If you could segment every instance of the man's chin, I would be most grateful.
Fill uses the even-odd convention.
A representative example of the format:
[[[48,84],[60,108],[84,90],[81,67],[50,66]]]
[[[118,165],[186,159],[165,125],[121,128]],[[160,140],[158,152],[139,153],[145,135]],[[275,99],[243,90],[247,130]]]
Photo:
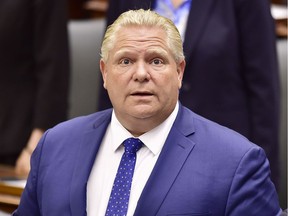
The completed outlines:
[[[138,106],[133,108],[136,108],[130,111],[132,117],[133,116],[135,118],[140,119],[144,119],[142,120],[153,118],[153,116],[155,116],[156,111],[151,106],[147,107],[143,106],[140,107]]]

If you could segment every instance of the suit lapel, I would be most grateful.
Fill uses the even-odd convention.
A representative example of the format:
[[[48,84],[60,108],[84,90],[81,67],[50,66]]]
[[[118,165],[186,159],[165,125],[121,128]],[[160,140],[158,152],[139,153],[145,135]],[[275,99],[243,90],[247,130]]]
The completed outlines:
[[[187,62],[190,58],[199,39],[205,28],[206,24],[206,23],[213,7],[211,6],[217,1],[215,0],[192,0],[191,9],[191,11],[188,18],[187,26],[185,34],[184,49],[184,53],[186,57]]]
[[[169,191],[175,179],[178,175],[186,160],[195,145],[190,139],[186,138],[193,133],[194,133],[193,120],[190,116],[182,115],[180,110],[178,116],[170,132],[160,155],[150,176],[148,181],[145,186],[140,198],[134,215],[140,216],[149,215],[156,215],[166,195]],[[182,109],[180,105],[180,109]]]
[[[71,178],[70,202],[71,208],[71,212],[73,216],[79,216],[86,215],[86,192],[88,179],[95,160],[96,156],[104,135],[107,127],[110,121],[111,115],[110,113],[109,118],[107,115],[101,119],[101,118],[95,120],[96,124],[94,128],[89,131],[83,133],[83,137],[79,147],[79,151],[77,157],[75,160],[75,167],[72,180]]]

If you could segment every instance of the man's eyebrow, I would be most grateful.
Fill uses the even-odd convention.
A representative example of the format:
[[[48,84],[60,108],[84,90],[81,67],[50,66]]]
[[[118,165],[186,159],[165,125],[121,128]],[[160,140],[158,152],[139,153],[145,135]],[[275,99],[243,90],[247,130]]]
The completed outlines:
[[[116,51],[114,55],[116,57],[120,57],[124,55],[124,56],[133,53],[131,54],[136,53],[138,52],[134,50],[125,49],[121,49],[121,50]]]
[[[119,50],[115,52],[114,57],[116,59],[122,58],[125,57],[131,57],[132,54],[132,56],[134,55],[138,52],[136,51],[134,51],[126,49],[121,49],[123,50]]]
[[[168,54],[168,53],[165,49],[159,48],[148,48],[146,51],[146,55],[152,55],[167,56]],[[120,57],[124,55],[124,56],[126,55],[130,55],[135,53],[139,53],[138,52],[137,50],[126,49],[122,49],[117,51],[116,50],[114,57]]]
[[[154,54],[164,56],[168,55],[168,52],[166,50],[157,48],[152,48],[154,49],[149,49],[145,52],[148,54]]]

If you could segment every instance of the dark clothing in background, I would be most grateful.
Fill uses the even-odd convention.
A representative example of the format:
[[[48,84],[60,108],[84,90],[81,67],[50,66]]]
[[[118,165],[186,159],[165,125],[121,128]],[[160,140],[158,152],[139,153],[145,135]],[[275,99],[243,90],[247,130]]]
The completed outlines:
[[[270,162],[273,181],[277,184],[278,179],[279,117],[279,96],[280,92],[276,50],[276,39],[274,22],[270,12],[270,2],[266,1],[234,0],[193,0],[187,24],[184,45],[184,52],[186,59],[186,68],[180,96],[181,103],[200,115],[233,129],[239,132],[255,143],[264,148]],[[109,2],[109,9],[107,13],[107,25],[111,24],[122,12],[130,9],[153,8],[155,1],[147,0],[115,0]],[[102,80],[100,80],[99,110],[111,107],[106,90],[102,86]]]
[[[0,104],[0,159],[1,164],[6,161],[15,161],[30,137],[33,128],[46,129],[66,119],[68,102],[69,65],[67,24],[67,20],[66,1],[62,0],[0,0]]]

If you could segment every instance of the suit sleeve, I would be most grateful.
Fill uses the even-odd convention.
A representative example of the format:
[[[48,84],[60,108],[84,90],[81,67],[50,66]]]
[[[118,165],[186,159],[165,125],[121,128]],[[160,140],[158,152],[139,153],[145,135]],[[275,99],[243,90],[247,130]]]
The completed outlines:
[[[280,96],[279,75],[276,50],[276,37],[274,21],[271,15],[270,8],[270,3],[266,0],[255,1],[245,0],[236,0],[237,26],[238,24],[241,52],[241,59],[243,68],[241,68],[247,89],[247,93],[251,120],[251,133],[249,136],[252,141],[263,147],[269,160],[274,167],[271,167],[272,173],[273,180],[277,179],[277,175],[278,141],[279,122]]]
[[[274,185],[270,179],[270,174],[269,163],[263,150],[257,147],[249,150],[243,157],[239,164],[234,176],[231,186],[227,202],[226,211],[225,215],[234,216],[243,215],[247,216],[251,215],[272,216],[280,215],[281,211],[279,204],[277,193],[275,189]]]
[[[37,81],[37,90],[34,108],[35,112],[33,117],[34,121],[34,128],[47,129],[62,121],[66,120],[68,107],[69,75],[69,61],[68,44],[67,21],[67,8],[66,1],[62,0],[34,0],[34,39],[35,78]]]

